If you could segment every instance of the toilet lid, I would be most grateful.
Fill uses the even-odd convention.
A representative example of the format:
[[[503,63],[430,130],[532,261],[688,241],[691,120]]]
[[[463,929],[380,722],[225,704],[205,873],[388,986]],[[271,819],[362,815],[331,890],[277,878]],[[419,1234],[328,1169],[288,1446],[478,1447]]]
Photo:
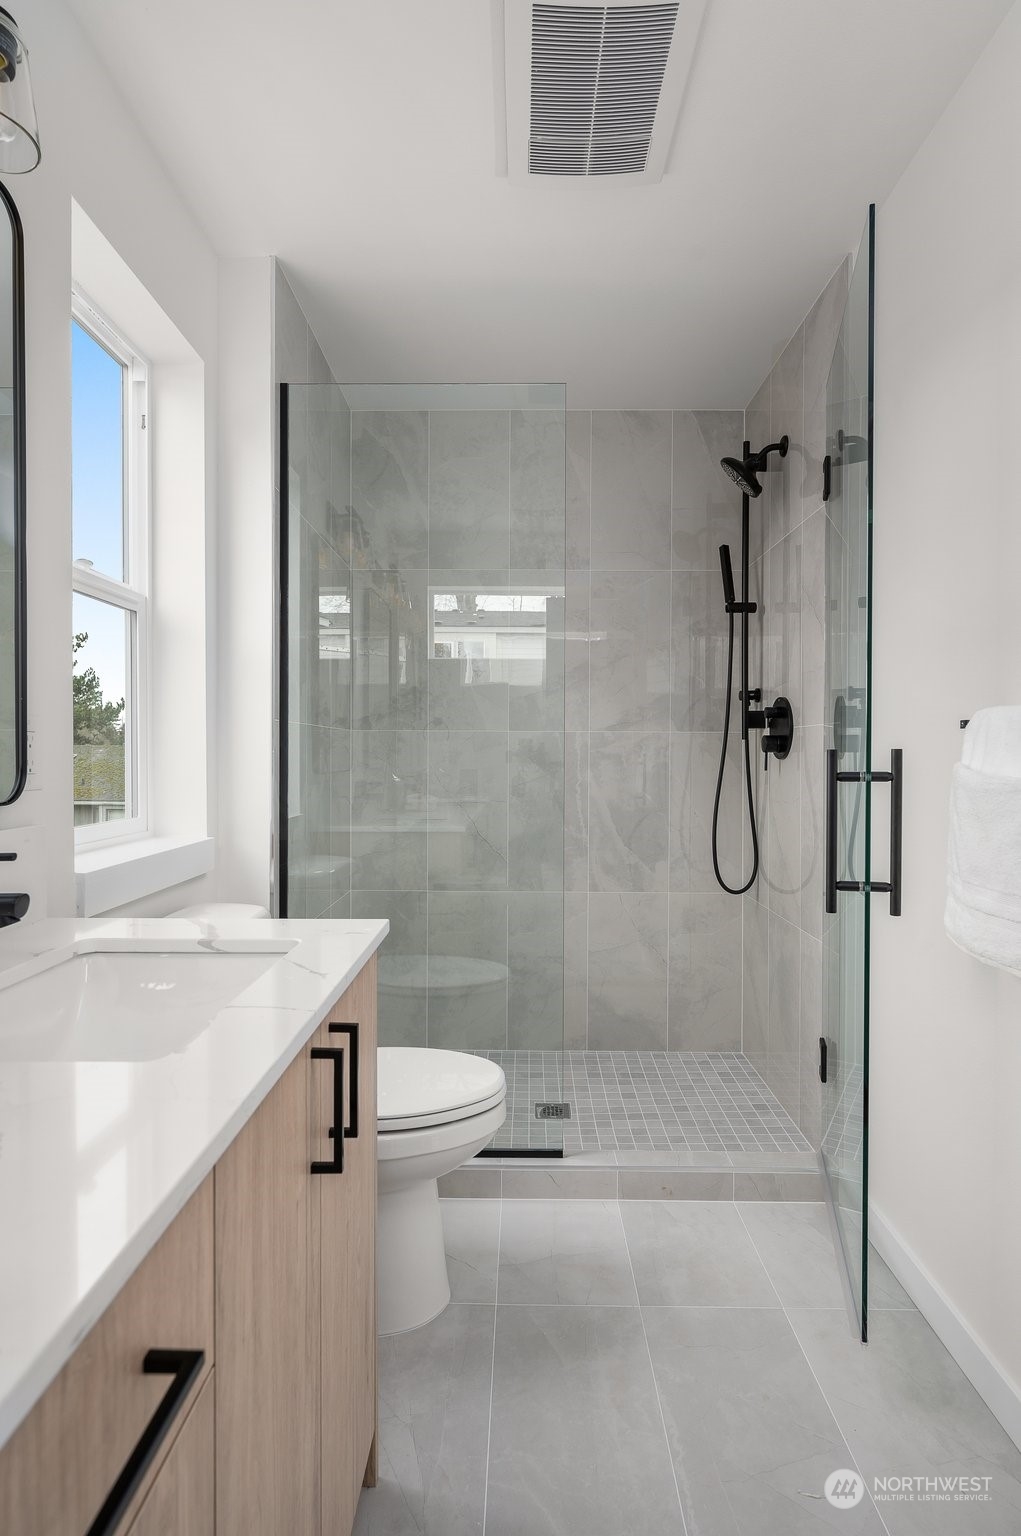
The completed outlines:
[[[503,1100],[506,1093],[506,1081],[502,1067],[484,1057],[439,1049],[404,1047],[379,1047],[377,1055],[377,1102],[380,1131],[410,1129],[456,1121],[482,1112]]]

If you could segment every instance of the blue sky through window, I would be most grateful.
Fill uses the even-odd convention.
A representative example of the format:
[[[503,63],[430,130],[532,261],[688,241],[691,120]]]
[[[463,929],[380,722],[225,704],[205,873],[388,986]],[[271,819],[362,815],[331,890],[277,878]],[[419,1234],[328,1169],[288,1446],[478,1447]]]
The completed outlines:
[[[123,521],[123,409],[124,367],[77,322],[72,322],[72,479],[73,559],[89,559],[97,570],[118,580],[124,580]]]
[[[72,320],[72,559],[88,559],[96,570],[118,580],[124,580],[124,452],[123,397],[126,369],[86,329]],[[92,665],[100,676],[105,699],[120,699],[125,693],[125,626],[120,611],[76,596],[74,607],[74,629],[88,631],[89,642],[77,659],[79,669]]]

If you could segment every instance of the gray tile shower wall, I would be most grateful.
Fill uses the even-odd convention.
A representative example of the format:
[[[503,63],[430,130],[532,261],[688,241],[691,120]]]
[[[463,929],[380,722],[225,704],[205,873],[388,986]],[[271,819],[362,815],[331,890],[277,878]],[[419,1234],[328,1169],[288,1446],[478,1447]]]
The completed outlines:
[[[569,1047],[738,1051],[741,1047],[741,906],[717,890],[708,853],[725,684],[726,628],[719,591],[717,544],[740,539],[740,501],[719,470],[719,457],[741,447],[742,412],[645,411],[567,412],[545,411],[355,411],[351,418],[351,513],[354,580],[350,778],[352,911],[391,918],[390,973],[381,997],[381,1032],[386,1041],[482,1049],[558,1047],[562,998]],[[541,675],[530,681],[527,661],[467,668],[464,655],[444,654],[427,609],[439,593],[543,590],[550,596]],[[736,875],[741,855],[736,751],[731,757],[724,807],[723,857]],[[456,967],[470,957],[482,967],[459,987]],[[567,496],[567,566],[564,571],[563,508]]]
[[[664,411],[568,412],[565,698],[567,737],[565,799],[566,880],[565,1031],[569,1049],[737,1050],[741,1049],[741,903],[721,894],[713,876],[708,842],[725,697],[726,623],[719,586],[718,545],[730,542],[737,562],[741,502],[720,471],[719,458],[741,450],[742,412]],[[730,759],[723,813],[723,859],[733,876],[741,865],[737,752]]]
[[[751,504],[752,597],[763,606],[751,621],[751,683],[761,684],[766,702],[783,693],[791,700],[797,727],[791,756],[764,772],[755,752],[755,789],[762,856],[759,880],[744,900],[743,1051],[814,1146],[819,1145],[821,1108],[817,1064],[821,1016],[823,895],[822,888],[826,561],[833,534],[822,499],[822,463],[826,448],[826,383],[847,295],[848,265],[840,266],[747,408],[745,432],[754,449],[787,433],[792,443],[786,460],[771,459],[762,498]]]
[[[487,408],[355,410],[350,418],[353,605],[350,622],[353,699],[350,823],[353,914],[388,917],[392,929],[380,972],[380,1034],[384,1043],[467,1049],[559,1048],[564,1030],[564,579],[565,419],[563,410]],[[452,395],[439,386],[429,401],[441,407]]]

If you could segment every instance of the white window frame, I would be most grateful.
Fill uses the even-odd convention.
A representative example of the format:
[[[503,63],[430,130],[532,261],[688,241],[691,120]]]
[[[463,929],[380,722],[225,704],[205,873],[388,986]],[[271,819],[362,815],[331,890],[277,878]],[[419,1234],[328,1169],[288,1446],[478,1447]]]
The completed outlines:
[[[150,761],[151,725],[150,691],[151,487],[149,444],[151,437],[148,362],[77,285],[72,288],[71,318],[126,369],[123,402],[124,483],[123,492],[125,580],[118,580],[87,566],[72,563],[73,592],[113,605],[133,617],[134,634],[125,686],[126,808],[134,805],[134,814],[123,819],[75,829],[75,847],[84,850],[128,841],[150,833],[151,789]]]

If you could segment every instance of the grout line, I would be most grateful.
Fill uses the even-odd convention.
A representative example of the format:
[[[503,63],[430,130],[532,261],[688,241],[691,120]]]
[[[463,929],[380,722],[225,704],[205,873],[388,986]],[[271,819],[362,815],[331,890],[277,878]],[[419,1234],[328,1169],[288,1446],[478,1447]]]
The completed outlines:
[[[624,1224],[620,1201],[617,1200],[617,1213],[621,1228],[625,1251],[635,1290],[636,1302],[652,1380],[664,1438],[664,1442],[674,1484],[683,1531],[686,1536],[688,1528],[677,1473],[676,1464],[669,1438],[662,1401],[648,1337],[644,1314],[639,1294],[626,1228]]]
[[[875,1503],[867,1481],[847,1436],[809,1358],[796,1328],[791,1320],[788,1308],[781,1297],[768,1267],[763,1259],[753,1234],[744,1218],[740,1202],[734,1202],[741,1223],[764,1270],[788,1325],[837,1430],[846,1448],[852,1465],[868,1491],[869,1503],[887,1536],[890,1532],[882,1513]],[[810,1310],[843,1311],[842,1308],[827,1308]]]

